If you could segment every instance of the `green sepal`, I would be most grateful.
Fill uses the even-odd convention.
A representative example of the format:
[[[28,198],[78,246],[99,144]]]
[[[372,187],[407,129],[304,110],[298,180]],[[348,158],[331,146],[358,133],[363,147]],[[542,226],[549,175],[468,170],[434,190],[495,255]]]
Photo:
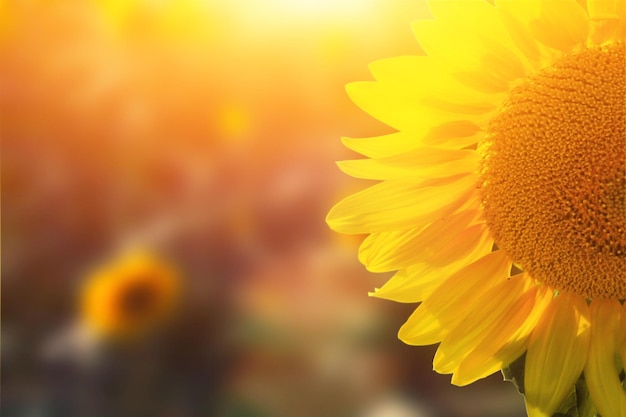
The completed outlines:
[[[579,417],[594,417],[598,416],[597,410],[592,400],[583,374],[579,379],[576,384],[576,392],[578,405],[578,409]]]
[[[507,367],[502,369],[502,373],[505,381],[508,381],[514,384],[520,394],[524,395],[524,376],[525,362],[526,354],[524,354],[513,362]]]
[[[592,401],[583,375],[581,375],[572,390],[552,417],[600,417],[595,406]],[[525,354],[513,362],[508,367],[501,369],[505,380],[513,383],[520,394],[524,395],[524,382]]]
[[[578,399],[576,389],[572,389],[570,393],[566,398],[553,416],[554,417],[581,417],[578,410]]]

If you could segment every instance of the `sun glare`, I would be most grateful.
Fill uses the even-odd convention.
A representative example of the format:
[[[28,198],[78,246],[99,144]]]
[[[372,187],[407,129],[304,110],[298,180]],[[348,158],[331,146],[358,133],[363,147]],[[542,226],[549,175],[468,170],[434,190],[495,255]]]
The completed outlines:
[[[316,22],[320,20],[351,20],[355,18],[361,18],[372,13],[375,6],[380,6],[382,2],[375,0],[269,0],[264,1],[252,0],[213,0],[219,3],[218,7],[240,17],[244,17],[256,24],[271,21],[272,26],[288,26],[292,24]]]
[[[358,14],[371,6],[372,1],[365,0],[273,0],[266,3],[279,10],[292,14],[304,14],[308,16],[314,16],[324,14],[342,15],[343,14]]]

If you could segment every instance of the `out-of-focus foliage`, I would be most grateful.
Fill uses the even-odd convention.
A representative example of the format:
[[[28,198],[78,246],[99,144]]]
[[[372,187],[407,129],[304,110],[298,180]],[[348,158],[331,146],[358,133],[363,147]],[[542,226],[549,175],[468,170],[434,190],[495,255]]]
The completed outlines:
[[[367,63],[388,56],[417,53],[408,22],[426,12],[423,3],[402,1],[104,0],[18,0],[1,2],[0,107],[2,146],[2,414],[8,416],[303,416],[480,416],[481,387],[460,399],[444,378],[431,374],[429,353],[422,357],[395,340],[395,329],[407,313],[406,306],[392,306],[367,298],[367,292],[387,278],[371,276],[352,258],[357,241],[339,237],[328,231],[323,219],[332,202],[361,186],[345,179],[333,161],[356,157],[343,149],[338,137],[383,134],[390,131],[355,108],[342,89],[349,80],[368,79]],[[95,267],[127,247],[152,247],[176,264],[180,280],[179,308],[162,326],[129,344],[84,343],[84,329],[74,327],[81,315],[81,291]],[[92,292],[93,306],[108,306],[125,284],[111,278],[105,289]],[[488,407],[503,416],[518,416],[506,393]],[[85,349],[97,349],[96,363],[79,360]]]

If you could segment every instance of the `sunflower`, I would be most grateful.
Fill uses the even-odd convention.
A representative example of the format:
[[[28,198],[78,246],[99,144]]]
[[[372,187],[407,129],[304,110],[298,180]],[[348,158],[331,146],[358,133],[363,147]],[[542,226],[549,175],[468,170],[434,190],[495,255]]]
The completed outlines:
[[[124,254],[101,266],[88,275],[81,292],[80,303],[82,320],[89,328],[102,337],[116,339],[135,339],[144,335],[163,322],[174,310],[180,291],[180,277],[173,267],[157,256],[146,251],[135,250]]]
[[[387,135],[361,139],[343,138],[345,146],[369,158],[339,162],[339,167],[351,176],[380,182],[343,200],[330,210],[327,221],[332,229],[347,234],[368,234],[359,249],[359,259],[373,272],[396,271],[389,281],[371,295],[391,300],[420,304],[398,333],[401,340],[414,346],[440,343],[434,359],[435,371],[452,375],[452,384],[467,385],[525,358],[523,389],[529,416],[551,416],[575,391],[577,382],[583,381],[601,417],[626,417],[626,394],[623,383],[626,360],[626,222],[625,45],[626,3],[621,0],[467,0],[428,2],[433,18],[416,21],[412,27],[425,55],[397,57],[373,63],[370,68],[376,81],[348,84],[347,93],[360,108],[397,131]]]

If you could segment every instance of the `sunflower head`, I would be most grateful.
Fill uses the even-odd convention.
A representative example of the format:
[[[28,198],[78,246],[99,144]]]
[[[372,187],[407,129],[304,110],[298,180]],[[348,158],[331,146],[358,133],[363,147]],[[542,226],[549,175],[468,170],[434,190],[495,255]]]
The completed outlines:
[[[153,254],[143,251],[132,251],[98,268],[87,277],[80,294],[81,308],[81,315],[84,321],[91,329],[105,337],[127,339],[140,337],[164,322],[174,311],[180,292],[180,277],[177,271],[165,261]]]
[[[597,297],[626,299],[626,207],[625,203],[626,185],[624,106],[626,94],[624,45],[620,42],[604,46],[592,47],[566,55],[550,66],[539,71],[511,90],[500,111],[487,125],[485,138],[481,141],[482,168],[481,181],[484,216],[496,242],[509,253],[518,265],[539,280],[553,285],[560,290],[572,291],[591,299]]]
[[[373,272],[397,271],[390,280],[371,295],[401,302],[420,303],[398,334],[404,342],[414,345],[440,344],[433,362],[435,371],[452,374],[452,383],[465,386],[523,359],[524,393],[530,417],[550,417],[555,413],[568,414],[564,400],[571,397],[588,414],[596,411],[604,417],[626,417],[625,365],[626,361],[626,94],[626,2],[618,0],[429,0],[432,18],[415,21],[413,30],[425,54],[387,59],[370,65],[375,81],[348,84],[347,92],[358,106],[397,131],[388,135],[361,139],[344,138],[345,145],[368,158],[339,162],[340,169],[354,177],[379,181],[372,186],[337,203],[326,219],[334,231],[368,235],[359,249],[359,259]],[[591,400],[581,389],[587,384]]]

